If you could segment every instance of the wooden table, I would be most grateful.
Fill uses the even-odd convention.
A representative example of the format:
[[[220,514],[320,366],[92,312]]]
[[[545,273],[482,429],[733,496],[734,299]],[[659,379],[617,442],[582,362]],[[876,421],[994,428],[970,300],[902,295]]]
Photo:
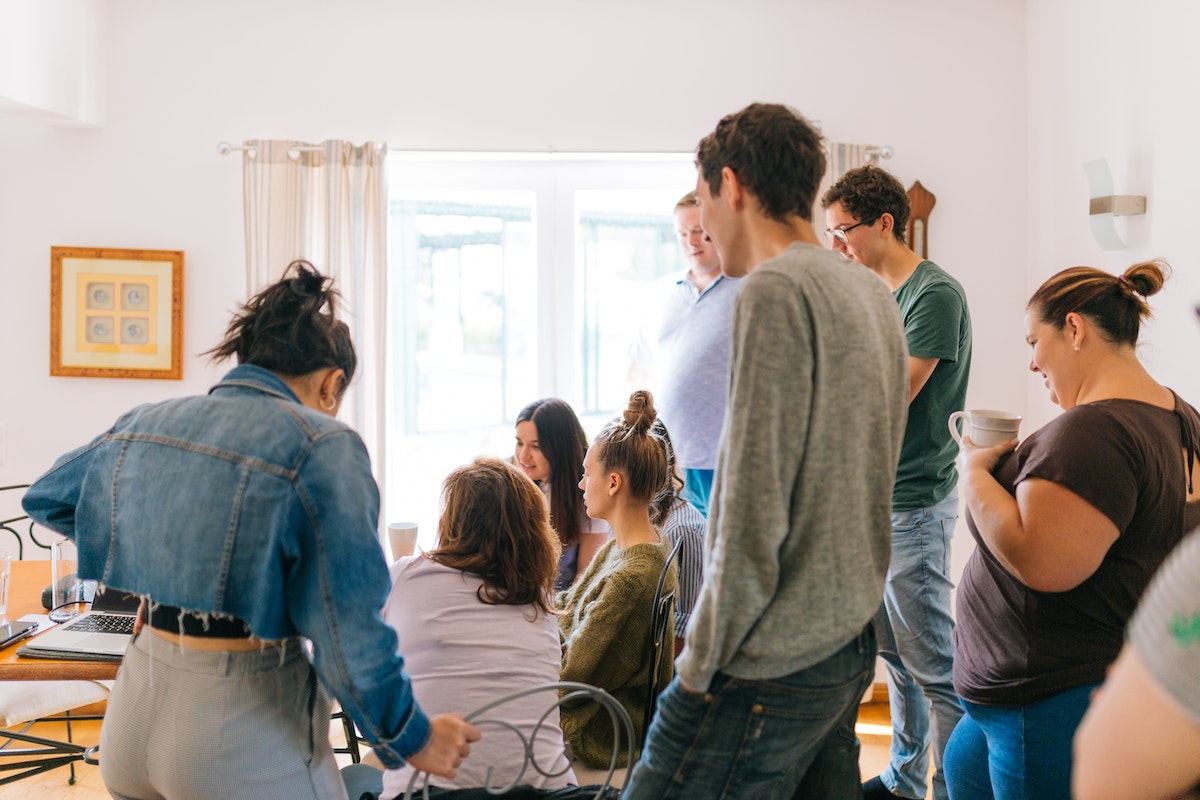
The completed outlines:
[[[17,657],[17,651],[20,646],[34,640],[26,638],[0,651],[0,680],[114,680],[120,664],[115,662],[76,660],[52,660]],[[7,619],[14,620],[26,614],[46,614],[41,604],[41,592],[51,581],[49,560],[35,561],[12,561]]]

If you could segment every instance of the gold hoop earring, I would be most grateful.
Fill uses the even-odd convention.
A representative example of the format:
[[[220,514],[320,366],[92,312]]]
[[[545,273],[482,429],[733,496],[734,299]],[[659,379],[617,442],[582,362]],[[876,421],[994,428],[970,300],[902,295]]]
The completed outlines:
[[[331,397],[329,401],[328,405],[326,405],[326,398],[322,397],[319,403],[321,409],[325,411],[332,411],[337,405],[337,400]]]

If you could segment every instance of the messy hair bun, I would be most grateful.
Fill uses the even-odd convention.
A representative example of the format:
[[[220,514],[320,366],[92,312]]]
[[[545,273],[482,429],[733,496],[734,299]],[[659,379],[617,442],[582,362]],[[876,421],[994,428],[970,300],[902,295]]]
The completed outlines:
[[[640,434],[649,431],[657,417],[652,396],[648,391],[639,390],[632,393],[622,417],[625,424],[631,432]]]
[[[622,472],[633,497],[650,501],[668,484],[669,472],[666,445],[651,429],[657,417],[652,396],[648,391],[638,390],[631,394],[628,404],[620,419],[609,422],[596,438],[594,444],[599,459],[606,469]]]
[[[243,304],[228,326],[224,340],[206,354],[219,361],[235,355],[239,364],[253,364],[286,376],[301,376],[326,367],[341,368],[344,373],[343,389],[353,376],[356,366],[356,355],[347,325],[337,318],[337,305],[340,294],[332,288],[332,279],[322,275],[308,261],[298,260],[290,264],[279,281],[266,287]]]

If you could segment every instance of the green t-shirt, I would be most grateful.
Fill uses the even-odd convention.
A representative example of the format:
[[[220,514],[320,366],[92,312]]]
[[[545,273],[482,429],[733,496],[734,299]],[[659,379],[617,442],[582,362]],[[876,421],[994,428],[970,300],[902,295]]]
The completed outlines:
[[[928,507],[944,499],[957,483],[955,461],[957,446],[948,430],[947,421],[950,414],[963,409],[971,361],[972,335],[970,317],[963,288],[955,279],[932,262],[927,260],[920,263],[912,275],[894,292],[904,325],[910,356],[940,359],[934,371],[910,405],[893,497],[893,509],[899,511]]]

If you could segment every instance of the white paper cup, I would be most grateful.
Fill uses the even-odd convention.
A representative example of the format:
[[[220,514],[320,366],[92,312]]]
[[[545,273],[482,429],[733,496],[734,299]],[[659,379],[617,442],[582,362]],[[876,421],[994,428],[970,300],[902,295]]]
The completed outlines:
[[[388,536],[391,558],[393,562],[405,556],[412,555],[416,549],[418,526],[416,522],[397,522],[388,524]]]
[[[964,434],[959,433],[958,420],[965,420],[965,433],[977,447],[992,447],[1006,442],[1017,437],[1022,417],[1010,412],[988,409],[953,412],[948,419],[948,426],[953,438],[961,447]]]

